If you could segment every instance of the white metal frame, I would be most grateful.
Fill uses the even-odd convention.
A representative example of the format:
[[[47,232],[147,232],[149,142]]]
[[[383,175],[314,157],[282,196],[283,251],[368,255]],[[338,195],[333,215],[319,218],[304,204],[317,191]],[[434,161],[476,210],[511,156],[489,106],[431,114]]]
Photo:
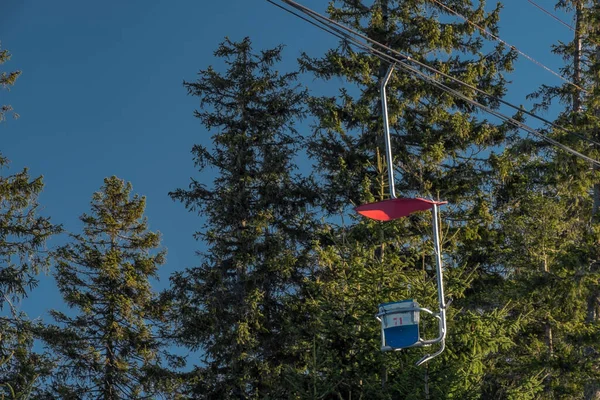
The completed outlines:
[[[437,338],[428,340],[421,339],[411,347],[416,347],[429,346],[437,343],[441,343],[440,349],[434,353],[425,356],[419,360],[416,364],[418,366],[428,361],[441,354],[445,348],[445,340],[447,332],[446,317],[446,304],[444,299],[443,278],[443,268],[440,244],[439,225],[438,204],[434,203],[432,208],[434,253],[436,262],[437,282],[439,309],[437,313],[425,308],[416,308],[403,310],[404,312],[411,311],[423,311],[432,315],[438,319],[439,333]],[[381,82],[381,102],[385,136],[386,158],[388,166],[389,189],[391,198],[396,200],[393,160],[391,146],[391,141],[386,93],[386,87],[395,68],[395,64],[391,64],[384,78]],[[382,351],[398,350],[385,345],[385,336],[382,325]],[[376,318],[381,322],[381,314],[377,314]]]

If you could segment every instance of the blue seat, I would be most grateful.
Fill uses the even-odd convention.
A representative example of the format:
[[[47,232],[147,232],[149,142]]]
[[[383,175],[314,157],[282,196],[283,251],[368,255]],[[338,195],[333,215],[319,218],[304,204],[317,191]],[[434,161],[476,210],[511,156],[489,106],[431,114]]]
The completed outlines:
[[[420,339],[419,330],[419,306],[417,302],[411,299],[407,300],[380,304],[377,316],[382,325],[382,347],[386,350],[392,350],[405,348],[413,346],[418,343]]]

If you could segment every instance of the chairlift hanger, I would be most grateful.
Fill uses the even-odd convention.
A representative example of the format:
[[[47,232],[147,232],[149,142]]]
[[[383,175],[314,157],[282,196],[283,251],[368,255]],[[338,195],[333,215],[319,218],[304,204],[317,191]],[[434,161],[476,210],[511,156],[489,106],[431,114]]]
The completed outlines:
[[[438,312],[436,313],[426,308],[419,307],[418,303],[412,299],[389,303],[380,304],[379,312],[375,317],[381,322],[382,340],[382,351],[400,350],[404,348],[429,346],[440,342],[440,348],[434,353],[423,357],[415,364],[418,366],[441,354],[445,348],[445,338],[447,333],[446,320],[446,304],[444,298],[442,265],[438,221],[438,207],[448,203],[444,201],[437,201],[420,198],[396,198],[393,162],[386,94],[386,86],[396,65],[391,64],[380,86],[382,110],[390,195],[390,199],[359,206],[355,208],[358,213],[368,218],[380,221],[390,221],[404,217],[418,211],[432,209],[433,225],[434,251],[436,263],[438,298]],[[439,333],[437,338],[427,340],[420,337],[419,332],[419,314],[422,311],[432,315],[438,320]]]

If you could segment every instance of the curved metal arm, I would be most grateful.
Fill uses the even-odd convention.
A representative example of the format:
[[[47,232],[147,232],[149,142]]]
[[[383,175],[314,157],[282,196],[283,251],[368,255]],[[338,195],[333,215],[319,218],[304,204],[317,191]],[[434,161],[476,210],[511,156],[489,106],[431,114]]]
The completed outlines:
[[[441,340],[441,346],[439,350],[433,354],[427,355],[420,359],[420,360],[414,365],[419,366],[428,361],[429,361],[439,355],[444,351],[445,347],[445,340]]]
[[[381,322],[382,321],[380,317],[381,316],[390,315],[409,312],[416,311],[423,311],[432,315],[438,318],[439,318],[438,314],[437,314],[426,308],[418,307],[414,307],[410,308],[404,308],[390,312],[385,311],[377,313],[375,316],[376,319]]]

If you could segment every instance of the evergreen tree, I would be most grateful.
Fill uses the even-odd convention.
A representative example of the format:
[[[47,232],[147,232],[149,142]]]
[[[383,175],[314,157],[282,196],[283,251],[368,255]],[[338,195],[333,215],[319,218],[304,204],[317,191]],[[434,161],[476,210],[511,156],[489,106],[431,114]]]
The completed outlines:
[[[399,353],[380,354],[379,324],[373,318],[378,303],[415,297],[424,307],[436,308],[435,272],[432,259],[431,218],[428,213],[384,224],[353,218],[345,226],[335,227],[323,237],[318,250],[318,263],[303,288],[307,314],[314,317],[305,332],[305,353],[315,355],[294,378],[301,398],[479,398],[496,351],[512,348],[511,333],[519,328],[520,320],[509,320],[510,308],[484,295],[503,286],[493,251],[498,239],[494,218],[489,178],[494,174],[488,154],[516,135],[506,125],[494,126],[467,103],[404,71],[396,71],[388,83],[388,103],[395,156],[392,167],[398,172],[396,185],[398,196],[420,196],[451,201],[443,211],[443,247],[445,253],[447,296],[455,301],[448,310],[449,332],[447,351],[424,368],[413,367],[426,350],[412,349]],[[387,199],[386,168],[384,159],[378,149],[383,149],[379,84],[389,66],[378,58],[343,45],[320,58],[302,57],[301,66],[323,80],[341,76],[346,85],[338,97],[311,98],[311,110],[319,121],[309,149],[321,176],[323,207],[334,215],[347,212],[349,206]],[[455,22],[434,2],[422,0],[384,1],[333,1],[328,10],[330,17],[385,45],[494,95],[503,96],[505,89],[502,71],[509,71],[515,55],[499,46],[485,54],[482,37],[466,21]],[[473,10],[471,2],[458,0],[448,5],[475,23],[497,34],[498,8],[486,14],[484,1]],[[493,108],[497,106],[495,101],[438,76],[447,85]],[[435,336],[436,322],[432,320],[425,325],[424,336]]]
[[[0,152],[0,309],[3,313],[0,317],[0,397],[12,399],[22,399],[27,398],[36,391],[39,377],[49,374],[50,365],[45,357],[32,351],[34,337],[31,332],[31,323],[25,314],[17,309],[16,303],[27,296],[37,284],[36,275],[49,266],[49,258],[44,246],[48,239],[61,231],[61,227],[51,223],[49,218],[40,216],[38,198],[44,186],[42,177],[31,178],[27,169],[13,174],[7,174],[9,162]],[[20,71],[7,73],[2,71],[0,75],[0,86],[6,90],[15,83]],[[13,109],[8,105],[0,105],[0,124]],[[9,51],[0,49],[0,66],[10,59]]]
[[[54,310],[50,313],[60,325],[46,326],[40,334],[56,356],[58,364],[48,388],[49,397],[87,399],[136,399],[157,396],[176,397],[169,386],[168,375],[162,372],[161,362],[171,360],[165,349],[163,340],[157,336],[164,310],[152,290],[149,279],[157,277],[157,269],[165,260],[165,250],[157,250],[160,244],[160,235],[149,230],[144,214],[145,197],[131,196],[131,185],[115,177],[105,178],[102,190],[93,195],[90,214],[83,214],[80,219],[84,226],[82,234],[71,235],[73,242],[59,248],[56,252],[57,262],[55,276],[58,287],[65,301],[74,312],[69,314]]]
[[[16,80],[20,75],[21,71],[17,70],[17,71],[8,72],[0,71],[0,86],[4,89],[10,90],[8,89],[15,84]],[[0,122],[4,121],[6,117],[6,114],[12,113],[15,118],[17,118],[19,114],[14,113],[12,107],[7,104],[0,104]],[[10,60],[11,56],[8,50],[2,48],[0,42],[0,66]]]
[[[532,175],[524,175],[522,169],[511,172],[512,178],[520,176],[525,183],[520,190],[513,190],[511,198],[501,209],[501,224],[504,241],[497,257],[505,272],[506,285],[498,298],[512,301],[514,318],[521,318],[522,327],[513,338],[517,345],[510,351],[498,356],[498,368],[488,378],[495,383],[490,386],[490,391],[501,394],[532,393],[544,398],[581,398],[584,384],[592,376],[584,373],[584,343],[594,340],[594,332],[585,326],[586,310],[586,294],[590,276],[583,273],[587,252],[591,244],[586,234],[589,217],[584,219],[583,209],[591,206],[590,199],[585,197],[584,192],[575,190],[574,186],[563,182],[551,182],[556,175],[549,173],[536,183]]]
[[[25,169],[15,174],[0,174],[0,309],[2,313],[0,320],[0,395],[10,398],[25,398],[35,390],[39,377],[48,374],[50,367],[46,358],[32,352],[33,340],[30,321],[24,313],[18,310],[17,302],[26,297],[37,285],[36,275],[49,267],[49,258],[45,246],[48,239],[61,231],[61,227],[51,223],[49,218],[39,215],[38,197],[43,188],[42,177],[32,179]],[[8,167],[8,160],[0,154],[0,171],[4,172]]]
[[[200,108],[195,114],[212,134],[212,146],[195,145],[192,151],[196,166],[201,170],[219,173],[211,185],[193,179],[188,190],[179,189],[171,195],[207,220],[204,228],[195,235],[207,245],[206,252],[201,253],[201,264],[174,275],[172,295],[178,305],[174,316],[180,323],[180,343],[203,352],[203,360],[193,374],[198,381],[189,387],[195,398],[219,399],[240,398],[287,398],[288,386],[282,378],[284,370],[295,363],[292,316],[294,297],[310,256],[308,243],[311,237],[309,206],[315,201],[311,181],[294,173],[294,163],[304,141],[293,126],[304,113],[305,92],[295,84],[297,73],[279,73],[275,66],[281,60],[282,47],[256,52],[252,50],[250,38],[239,42],[223,41],[214,54],[223,59],[227,69],[221,73],[211,67],[201,71],[196,82],[183,82],[189,94],[199,98]]]
[[[502,393],[504,387],[529,388],[543,398],[597,398],[598,394],[600,326],[594,310],[599,304],[600,271],[598,267],[599,242],[596,212],[598,208],[600,192],[597,172],[587,163],[560,152],[551,151],[546,144],[525,138],[509,148],[497,160],[498,181],[497,206],[505,241],[499,257],[509,278],[510,285],[502,295],[518,299],[516,310],[524,319],[524,330],[515,338],[519,351],[501,356],[503,366],[496,371],[497,389]],[[546,109],[555,101],[564,107],[555,123],[598,142],[598,103],[600,87],[598,77],[598,8],[590,1],[558,1],[557,7],[574,13],[576,30],[573,41],[554,46],[553,51],[566,61],[562,71],[566,79],[572,82],[557,86],[544,85],[530,96],[538,101],[537,109]],[[547,133],[561,142],[597,159],[600,153],[587,141],[558,129],[550,128]]]

